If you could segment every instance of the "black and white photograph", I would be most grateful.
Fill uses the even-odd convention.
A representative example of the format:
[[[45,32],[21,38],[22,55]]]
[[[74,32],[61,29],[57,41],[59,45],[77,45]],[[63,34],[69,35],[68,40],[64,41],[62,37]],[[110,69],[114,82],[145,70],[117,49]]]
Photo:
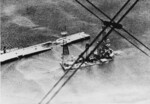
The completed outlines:
[[[0,19],[0,62],[1,63],[0,70],[0,104],[150,104],[150,0],[0,0],[0,12],[1,10]]]

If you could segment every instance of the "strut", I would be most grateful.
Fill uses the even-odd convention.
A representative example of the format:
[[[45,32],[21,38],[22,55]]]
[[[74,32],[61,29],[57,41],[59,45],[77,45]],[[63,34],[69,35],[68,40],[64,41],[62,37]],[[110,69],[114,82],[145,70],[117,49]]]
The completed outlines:
[[[90,57],[99,46],[103,41],[104,40],[105,40],[114,29],[114,27],[112,27],[110,31],[105,35],[101,41],[99,41],[99,42],[95,47],[90,53],[87,57],[88,59]],[[131,10],[137,3],[139,0],[136,0],[133,4],[125,13],[118,21],[117,24],[121,22],[124,18]]]
[[[138,42],[143,46],[150,51],[150,48],[140,41],[129,32],[124,28],[122,27],[124,26],[119,26],[120,28],[119,29],[121,29],[130,36]],[[148,54],[134,44],[133,42],[131,43],[132,42],[128,40],[128,39],[121,35],[121,33],[120,33],[116,30],[114,29],[116,33],[125,39],[138,49],[142,52],[148,56],[150,56]],[[101,13],[110,20],[111,20],[111,18],[101,10],[91,2],[89,0],[85,0],[90,4]],[[114,21],[112,22],[115,24],[116,24]],[[119,28],[115,28],[117,29]],[[94,13],[93,12],[93,14],[94,14]],[[95,15],[96,15],[96,14],[95,13]]]
[[[94,44],[97,39],[97,37],[98,37],[105,31],[108,26],[107,26],[103,29],[102,30],[91,43],[89,46],[90,47],[88,47],[81,53],[77,59],[67,71],[60,79],[59,81],[58,79],[58,81],[46,95],[42,100],[40,103],[42,103],[42,102],[52,91],[60,82],[65,76],[72,68],[80,58],[83,58],[83,56],[88,49]],[[75,75],[78,70],[82,65],[84,62],[83,60],[82,63],[78,66],[79,67],[75,69],[72,73],[62,84],[56,91],[48,101],[46,104],[49,104],[50,102],[59,92],[65,85],[73,76],[74,75]],[[108,37],[115,27],[112,27],[110,31],[102,38],[103,39],[99,41],[97,46],[90,52],[86,58],[87,58],[94,52],[98,45],[99,46],[101,44],[104,39]],[[122,20],[129,12],[135,5],[139,0],[137,0],[127,11],[119,20],[117,23],[118,25]],[[111,22],[117,17],[119,13],[123,10],[122,8],[124,8],[124,6],[120,9],[122,9],[122,10],[121,10],[115,15],[113,19],[111,19]],[[81,3],[77,0],[75,0],[79,3]]]
[[[123,25],[122,27],[122,24],[120,24],[112,22],[107,21],[103,21],[103,24],[108,27],[113,27],[117,29],[122,29]]]
[[[104,28],[103,29],[94,39],[89,45],[79,56],[73,64],[72,64],[70,69],[82,58],[82,60],[84,55],[89,49],[96,41],[107,28],[107,26]],[[39,103],[40,104],[44,101],[44,100],[53,90],[62,80],[68,73],[68,72],[71,70],[67,70],[64,74],[54,85],[42,99]],[[104,20],[101,19],[97,16],[90,10],[87,8],[81,3],[77,0],[75,1],[79,3],[79,4],[85,8],[94,15],[102,21]],[[123,6],[114,17],[112,20],[112,21],[118,16],[122,9],[123,8],[125,7]]]

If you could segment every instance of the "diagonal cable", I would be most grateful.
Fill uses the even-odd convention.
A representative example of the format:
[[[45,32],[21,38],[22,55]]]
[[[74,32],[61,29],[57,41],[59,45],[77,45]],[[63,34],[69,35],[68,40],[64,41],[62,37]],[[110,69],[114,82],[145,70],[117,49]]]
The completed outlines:
[[[60,87],[53,95],[46,104],[49,104],[53,99],[59,92],[67,83],[76,73],[80,68],[84,62],[84,61],[77,67],[79,68],[76,68],[73,72],[68,78]]]
[[[137,41],[146,48],[150,51],[150,48],[140,41],[129,32],[124,28],[122,26],[122,30],[128,34],[130,36]],[[90,4],[100,12],[106,17],[110,20],[112,19],[105,13],[96,6],[91,2],[89,0],[85,0]],[[94,14],[94,13],[93,12],[93,14]],[[114,22],[114,21],[113,20],[113,22]]]
[[[106,29],[108,27],[105,27],[96,37],[91,43],[89,46],[90,47],[88,47],[81,53],[77,59],[73,64],[71,67],[71,68],[78,62],[81,57],[83,57],[83,56],[94,43],[101,35]],[[54,85],[42,99],[39,103],[40,104],[44,101],[44,100],[53,90],[60,82],[68,73],[70,70],[67,70],[65,73]],[[103,20],[96,15],[90,10],[77,0],[75,1],[77,2],[87,10],[99,19],[103,22]],[[116,14],[112,20],[113,21],[119,14],[124,8],[127,4],[127,2]]]
[[[130,1],[131,0],[127,0],[127,1],[116,14],[112,19],[109,19],[112,21],[109,22],[114,22],[111,20],[114,20],[123,10],[127,5]],[[122,22],[122,20],[126,15],[126,13],[125,13],[118,22],[118,24],[121,20]],[[129,11],[130,11],[130,10],[129,9]],[[128,13],[127,12],[127,14],[128,14]]]
[[[105,27],[96,37],[95,39],[94,37],[94,39],[89,46],[89,47],[86,48],[79,56],[73,64],[72,64],[70,69],[72,69],[73,66],[82,58],[83,58],[83,56],[95,42],[101,35],[106,29],[108,27]],[[67,70],[65,73],[54,85],[42,99],[39,103],[40,104],[44,101],[44,100],[53,90],[60,82],[60,80],[61,82],[63,78],[67,75],[70,70]]]
[[[45,104],[49,104],[50,102],[58,93],[65,85],[73,76],[78,70],[84,62],[82,62],[76,70],[75,68],[75,70],[68,78],[59,88],[52,96],[48,102]],[[113,31],[114,27],[112,27],[112,28],[103,38],[93,50],[91,52],[88,56],[88,58],[91,54],[92,53],[96,50],[94,49],[97,49],[97,46],[99,46],[105,38],[107,38],[112,31]],[[119,20],[117,23],[120,23],[122,20],[130,11],[136,4],[139,0],[137,0],[126,12]],[[71,66],[70,70],[72,68]],[[78,0],[76,0],[76,1],[77,1]],[[103,28],[103,30],[104,30],[104,29]]]
[[[120,33],[118,31],[114,30],[115,32],[123,38],[125,39],[131,44],[141,51],[146,55],[150,57],[150,55],[149,55],[144,51],[137,46],[131,41]]]
[[[44,100],[54,89],[62,80],[68,73],[77,62],[82,58],[83,58],[83,56],[89,49],[94,43],[101,35],[106,29],[108,27],[105,27],[96,37],[91,43],[89,46],[89,47],[86,48],[78,57],[75,62],[71,65],[70,69],[65,72],[65,73],[54,85],[42,99],[39,103],[40,104],[44,101]]]
[[[123,27],[122,29],[125,33],[126,31],[126,33],[137,41],[150,51],[150,48],[140,41],[129,32],[125,29]]]
[[[132,5],[125,13],[118,21],[117,24],[119,24],[124,18],[132,9],[139,1],[140,0],[136,0]],[[99,46],[102,42],[103,41],[99,41],[99,42],[95,47],[90,53],[87,57],[87,58],[90,57]],[[114,29],[114,27],[110,28],[112,29],[107,33],[108,34],[104,36],[103,39],[105,40]]]
[[[96,17],[103,22],[103,21],[100,17],[95,14],[89,9],[87,7],[77,0],[74,0],[77,2],[88,11]]]

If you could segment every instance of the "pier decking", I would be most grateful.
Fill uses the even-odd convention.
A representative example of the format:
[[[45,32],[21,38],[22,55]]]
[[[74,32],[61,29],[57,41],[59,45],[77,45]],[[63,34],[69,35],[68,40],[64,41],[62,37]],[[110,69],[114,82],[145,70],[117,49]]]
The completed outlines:
[[[23,57],[34,54],[45,51],[51,50],[54,46],[58,45],[62,45],[64,40],[65,42],[65,44],[69,44],[73,42],[80,41],[78,40],[86,39],[90,37],[91,36],[83,32],[79,32],[81,33],[77,33],[72,35],[57,39],[56,41],[50,41],[35,45],[24,48],[18,49],[8,52],[6,50],[6,53],[2,53],[2,50],[1,53],[0,58],[0,62],[4,62],[17,58]]]

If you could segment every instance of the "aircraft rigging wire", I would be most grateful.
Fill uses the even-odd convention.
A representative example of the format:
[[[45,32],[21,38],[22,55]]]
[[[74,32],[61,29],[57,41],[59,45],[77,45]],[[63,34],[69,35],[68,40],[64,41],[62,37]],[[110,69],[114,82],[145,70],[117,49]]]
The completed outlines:
[[[79,56],[76,60],[71,66],[70,68],[71,70],[73,66],[82,58],[83,58],[83,56],[95,42],[101,35],[106,29],[108,27],[105,27],[94,39],[90,44]],[[42,99],[39,103],[40,104],[44,101],[44,100],[53,90],[60,82],[68,73],[70,70],[67,70],[65,73],[54,85]]]
[[[106,29],[105,27],[94,39],[86,49],[81,53],[77,59],[72,65],[70,69],[82,58],[83,58],[83,56],[89,49],[94,43],[101,35]],[[44,100],[53,90],[60,82],[68,73],[70,70],[67,70],[65,73],[54,85],[42,99],[39,103],[40,104],[44,101]],[[96,17],[103,21],[104,20],[100,19],[98,16]],[[81,4],[81,3],[77,1],[77,2]],[[87,7],[87,9],[88,9],[88,8]],[[90,10],[89,11],[90,13]],[[92,12],[91,11],[91,13],[92,13]],[[93,15],[94,15],[94,14],[93,13]]]
[[[94,39],[90,44],[79,56],[76,60],[71,66],[70,68],[71,70],[73,66],[82,58],[83,58],[83,56],[95,42],[101,35],[106,29],[107,27],[103,29]],[[54,85],[42,99],[39,103],[40,104],[44,101],[44,100],[53,90],[60,82],[60,80],[61,82],[63,78],[67,75],[70,70],[67,70],[65,73]]]
[[[143,43],[135,37],[129,32],[124,28],[122,26],[122,30],[125,32],[134,39],[142,45],[147,49],[150,51],[150,48]],[[100,12],[106,17],[110,20],[112,19],[105,13],[96,6],[91,2],[89,0],[85,0],[90,4],[96,9]],[[115,32],[117,32],[118,34],[122,34],[120,33],[115,30]],[[113,21],[114,23],[116,22],[114,21]],[[93,14],[94,14],[94,13],[93,12]],[[96,15],[96,14],[95,13],[95,15]],[[132,45],[133,45],[133,44],[132,43]],[[135,45],[134,44],[134,46],[135,46]],[[136,46],[136,48],[137,48],[137,47]],[[139,48],[138,47],[138,49],[139,49]],[[140,50],[141,50],[141,49],[140,48]],[[142,50],[142,52],[143,52],[143,51]],[[145,53],[145,52],[144,51],[144,53]],[[149,56],[149,55],[148,54],[148,56]]]
[[[53,90],[59,83],[67,74],[69,71],[68,69],[64,74],[62,77],[61,75],[61,77],[54,85],[47,93],[41,100],[39,103],[40,104],[46,99],[46,98]]]
[[[136,0],[132,5],[125,13],[118,21],[117,24],[119,24],[123,19],[131,10],[137,3],[139,0]],[[112,22],[115,16],[115,19],[119,14],[125,7],[126,5],[127,7],[127,4],[131,1],[129,0],[128,0],[116,14],[111,20],[110,22]],[[91,57],[89,56],[93,54],[93,53],[99,46],[102,42],[103,41],[99,41],[99,42],[96,46],[90,53],[88,56],[89,57]],[[104,39],[106,39],[110,33],[114,30],[114,27],[112,27],[110,31],[107,33],[106,38],[104,35]],[[84,4],[82,4],[77,0],[76,1],[82,6],[82,5]],[[92,12],[91,10],[92,14],[94,14],[93,12]],[[86,8],[85,7],[85,9],[86,9]],[[95,15],[96,15],[97,14],[95,14]],[[100,18],[100,20],[101,20],[101,19]]]
[[[70,69],[66,71],[64,75],[58,80],[48,92],[42,99],[39,103],[40,104],[44,101],[44,100],[54,89],[62,80],[68,73],[77,62],[82,58],[83,58],[83,56],[89,49],[94,43],[101,35],[106,29],[108,27],[105,27],[96,37],[95,39],[94,37],[94,39],[88,47],[79,55],[75,62],[71,65]]]
[[[96,17],[103,22],[105,21],[103,20],[92,12],[92,11],[85,6],[77,0],[74,0],[77,2],[88,11]]]
[[[138,2],[140,1],[138,0],[136,0],[132,5],[125,13],[119,20],[117,23],[118,24],[122,21],[124,17],[128,14],[137,3]],[[99,41],[99,42],[95,47],[90,53],[87,57],[87,58],[91,56],[90,55],[94,54],[93,53],[99,46],[102,42],[103,41]],[[104,36],[104,38],[105,40],[114,29],[114,27],[112,27],[110,31]]]
[[[100,9],[91,2],[89,0],[85,0],[99,11],[106,17],[110,20],[112,19],[105,13]]]
[[[78,58],[73,64],[71,67],[72,67],[78,62],[81,57],[83,57],[84,53],[88,52],[87,51],[94,43],[106,29],[105,27],[99,34],[100,35],[95,36],[97,37],[95,38],[94,39],[89,46],[89,47],[86,48],[85,51],[80,54]],[[59,83],[68,73],[69,71],[68,69],[65,73],[54,85],[42,99],[39,103],[40,104],[44,101],[44,100],[52,91]],[[82,6],[85,8],[87,9],[85,10],[87,10],[95,16],[100,20],[103,22],[105,22],[103,20],[96,15],[90,10],[81,3],[80,2],[76,0],[76,2],[77,2]],[[120,12],[122,10],[118,10],[120,11],[115,15],[116,18],[117,16]]]
[[[131,44],[141,51],[142,52],[149,57],[150,57],[149,54],[148,54],[137,46],[130,40],[117,31],[115,30],[114,30],[118,35],[125,39]]]
[[[76,71],[73,71],[73,72],[68,78],[59,88],[52,96],[48,102],[45,104],[49,104],[50,102],[58,93],[65,85],[73,76],[78,70],[84,62],[84,60],[79,66],[79,67],[74,70]],[[112,31],[113,31],[114,27],[112,27],[110,31],[103,37],[101,41],[99,41],[99,43],[97,45],[90,53],[86,58],[87,59],[97,48],[102,42],[105,38],[107,38]],[[137,0],[126,12],[119,20],[117,23],[121,22],[122,20],[129,12],[136,4],[139,0]],[[77,59],[71,67],[70,67],[68,71],[72,69],[73,65],[77,62]],[[109,26],[107,26],[100,32],[101,34],[103,30],[104,33],[104,30]],[[79,56],[78,60],[81,56],[79,55]],[[80,54],[82,55],[84,54],[82,53]],[[112,20],[113,22],[113,19]]]
[[[85,51],[80,54],[78,58],[71,66],[65,73],[58,81],[57,83],[56,81],[56,83],[52,88],[46,95],[44,98],[39,104],[41,104],[44,99],[49,95],[60,82],[67,74],[79,60],[82,56],[83,58],[84,53],[92,46],[90,46],[86,48]],[[63,84],[60,88],[60,89],[58,89],[50,99],[46,104],[50,104],[49,103],[57,94],[65,84],[66,84],[77,71],[80,67],[80,65],[81,67],[84,62],[84,61],[83,61],[79,66],[79,67],[75,69],[75,70],[68,78]],[[104,32],[107,27],[106,27],[100,32],[99,36]],[[94,44],[94,41],[91,42]],[[96,37],[95,39],[97,39]],[[84,60],[84,58],[82,59]]]
[[[130,1],[131,0],[127,0],[127,1],[122,7],[116,14],[110,21],[111,22],[113,22],[116,17],[120,14]],[[122,19],[126,16],[126,12],[123,17],[122,15],[122,18],[118,21],[118,25],[120,21],[121,23]],[[128,13],[127,12],[127,14],[128,14]]]
[[[122,30],[126,32],[126,33],[137,41],[150,51],[150,48],[140,41],[130,33],[125,29],[123,27]]]
[[[132,42],[131,44],[133,45],[143,53],[149,57],[150,55],[149,55],[141,49]],[[144,47],[148,49],[149,48],[137,39],[133,35],[129,34],[129,36],[131,35],[131,37],[133,37],[136,40],[137,40],[138,42],[141,43],[142,45],[144,45]],[[122,33],[118,32],[114,27],[115,32],[119,35]],[[110,17],[108,17],[108,15],[105,14],[102,10],[102,14],[105,14],[106,17],[108,17],[109,19],[112,19]],[[130,33],[126,29],[126,32]],[[129,42],[126,38],[123,37],[125,39]],[[125,30],[124,27],[123,30]],[[91,2],[89,1],[91,3]],[[95,6],[95,5],[93,4]],[[101,12],[101,10],[100,11]],[[92,4],[91,4],[92,5]],[[96,15],[96,14],[95,14]],[[122,37],[122,36],[121,36]],[[146,46],[146,47],[145,46]],[[141,50],[142,50],[142,51]]]
[[[49,104],[52,100],[59,92],[65,85],[76,73],[78,70],[79,69],[80,69],[80,68],[84,62],[83,60],[82,62],[78,67],[78,68],[76,68],[73,72],[67,79],[59,88],[52,96],[46,104]]]

